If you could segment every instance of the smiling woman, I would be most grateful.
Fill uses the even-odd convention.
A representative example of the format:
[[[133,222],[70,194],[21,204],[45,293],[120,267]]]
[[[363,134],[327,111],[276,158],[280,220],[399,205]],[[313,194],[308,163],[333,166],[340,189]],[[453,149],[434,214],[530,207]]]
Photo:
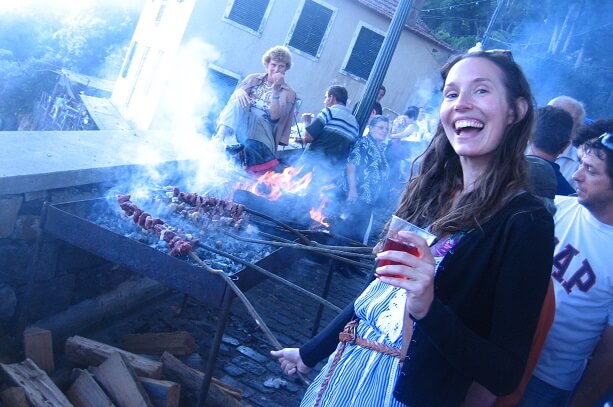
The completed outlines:
[[[299,349],[291,348],[273,352],[287,373],[305,372],[324,357],[334,354],[306,392],[301,406],[373,405],[391,407],[461,406],[473,381],[479,383],[497,396],[514,392],[526,370],[526,364],[550,277],[554,246],[553,219],[540,200],[528,193],[526,162],[524,154],[533,121],[532,95],[524,74],[507,54],[476,52],[455,57],[442,70],[444,96],[438,130],[423,156],[418,175],[409,182],[395,215],[439,237],[430,247],[423,238],[411,233],[399,232],[400,239],[417,247],[421,257],[399,250],[382,251],[377,257],[383,265],[376,268],[377,279],[321,333]]]

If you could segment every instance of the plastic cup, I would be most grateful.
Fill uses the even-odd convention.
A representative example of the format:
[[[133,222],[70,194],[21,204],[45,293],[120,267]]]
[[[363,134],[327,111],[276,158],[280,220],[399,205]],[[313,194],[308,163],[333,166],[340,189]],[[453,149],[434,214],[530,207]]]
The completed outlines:
[[[396,251],[403,251],[417,257],[421,257],[421,254],[417,248],[411,243],[402,241],[397,232],[406,231],[412,232],[425,239],[428,245],[432,244],[436,236],[394,215],[393,215],[387,232],[382,251],[387,251],[391,250]],[[379,262],[379,266],[393,265],[400,264],[391,260],[384,259]],[[406,277],[399,275],[388,275],[389,277],[406,278]]]

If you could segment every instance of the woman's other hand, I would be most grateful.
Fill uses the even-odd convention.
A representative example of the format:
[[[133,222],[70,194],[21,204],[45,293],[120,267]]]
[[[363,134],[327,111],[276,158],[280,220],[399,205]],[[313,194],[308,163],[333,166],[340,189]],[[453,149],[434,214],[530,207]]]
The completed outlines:
[[[280,350],[270,352],[272,356],[277,358],[280,364],[282,369],[286,374],[291,376],[296,374],[298,372],[305,374],[309,373],[311,369],[303,363],[298,348],[285,348]]]
[[[434,298],[434,281],[435,261],[425,240],[414,233],[408,232],[398,232],[398,237],[404,242],[411,243],[419,250],[420,258],[403,251],[385,251],[377,254],[377,260],[389,260],[397,264],[383,266],[376,269],[377,276],[383,282],[406,290],[410,313],[413,317],[418,320],[426,316]]]

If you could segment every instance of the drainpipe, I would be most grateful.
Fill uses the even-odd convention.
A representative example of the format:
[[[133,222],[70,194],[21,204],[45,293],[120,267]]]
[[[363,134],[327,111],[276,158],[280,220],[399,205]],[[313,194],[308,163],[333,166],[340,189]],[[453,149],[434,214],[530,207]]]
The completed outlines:
[[[378,54],[361,96],[358,102],[355,116],[359,126],[361,135],[366,126],[370,115],[372,104],[374,103],[376,96],[386,74],[392,58],[393,54],[405,25],[410,12],[413,6],[414,0],[400,0],[395,12],[391,20],[388,30]]]

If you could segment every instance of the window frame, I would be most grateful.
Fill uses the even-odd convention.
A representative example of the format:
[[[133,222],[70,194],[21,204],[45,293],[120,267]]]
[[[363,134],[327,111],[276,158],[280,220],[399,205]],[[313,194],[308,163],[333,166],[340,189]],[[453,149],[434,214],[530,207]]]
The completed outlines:
[[[346,75],[358,81],[366,82],[368,78],[364,79],[346,70],[347,65],[355,47],[357,40],[362,29],[363,28],[367,29],[382,36],[384,40],[387,33],[363,21],[359,21],[350,43],[349,47],[339,71],[341,74]]]
[[[222,20],[229,24],[256,36],[261,37],[263,31],[266,24],[275,0],[268,0],[268,5],[265,11],[259,26],[258,30],[256,31],[233,20],[229,18],[231,12],[236,0],[229,0],[227,4],[223,15]]]
[[[319,61],[322,52],[331,31],[338,9],[330,4],[322,0],[301,0],[293,19],[287,36],[284,44],[291,50],[296,53],[314,61]],[[301,16],[307,1],[311,1],[320,5],[332,11],[328,24],[320,42],[316,55],[312,55],[293,46],[289,45],[295,31],[298,22]]]

